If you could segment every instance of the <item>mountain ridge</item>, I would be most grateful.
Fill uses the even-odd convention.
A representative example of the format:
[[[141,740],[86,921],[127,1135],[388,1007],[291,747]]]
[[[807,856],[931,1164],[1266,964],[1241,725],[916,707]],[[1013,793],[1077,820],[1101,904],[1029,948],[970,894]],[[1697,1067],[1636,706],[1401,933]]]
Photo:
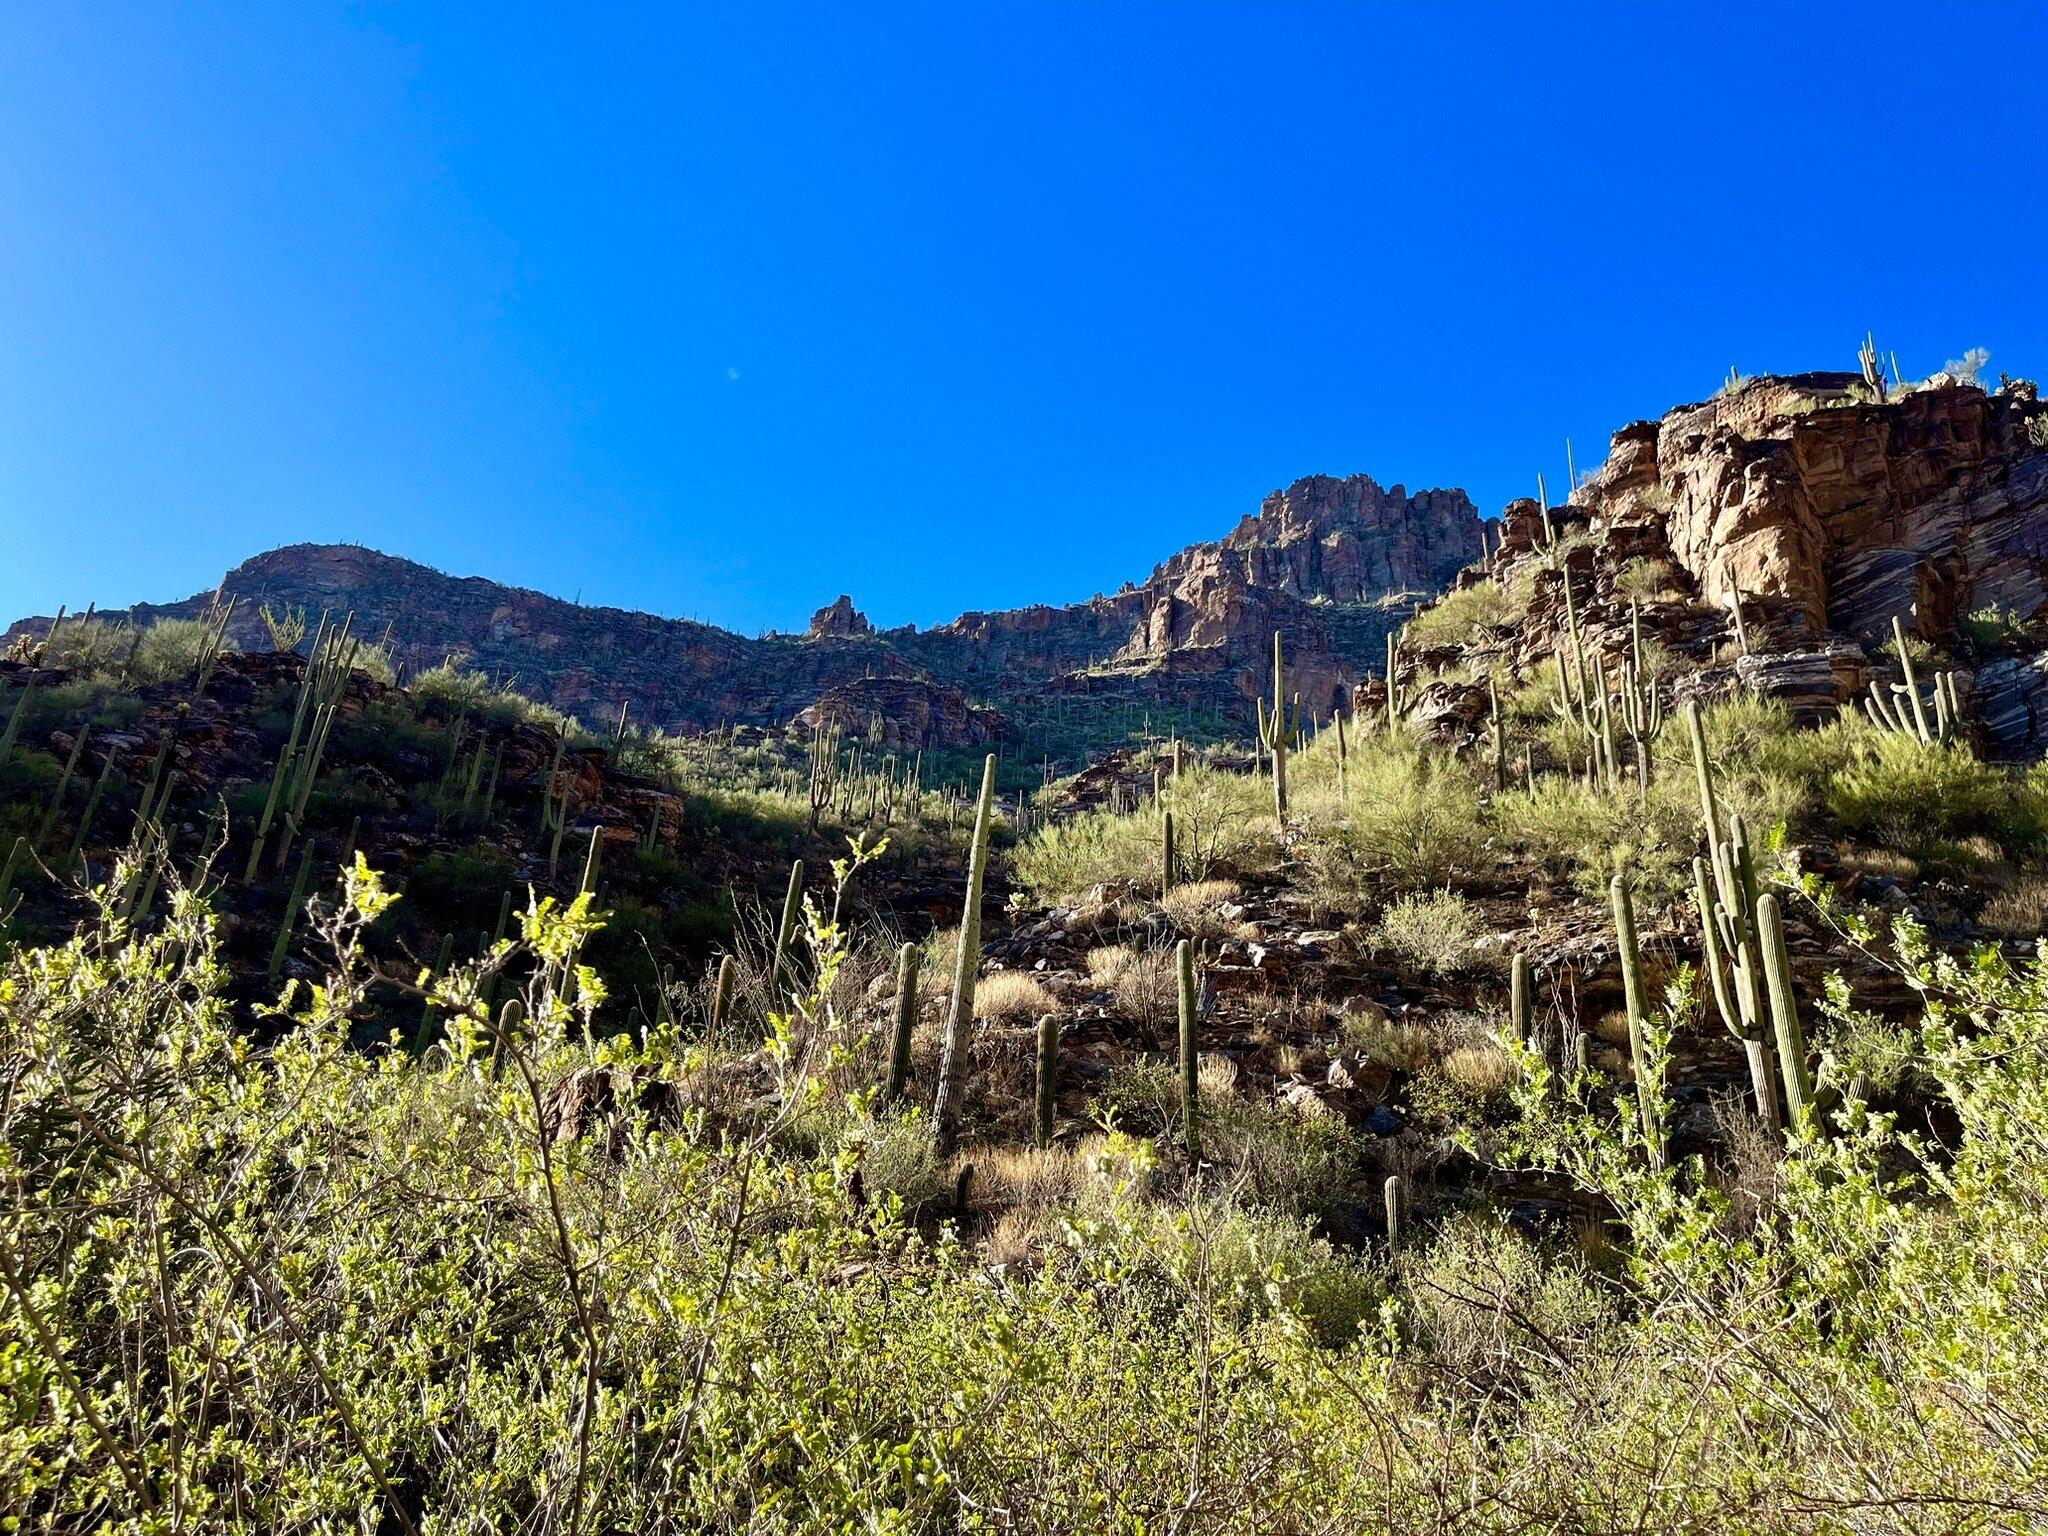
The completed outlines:
[[[1198,736],[1205,720],[1237,725],[1264,673],[1272,631],[1286,629],[1307,704],[1327,711],[1373,668],[1383,637],[1417,600],[1436,595],[1481,552],[1480,515],[1462,490],[1386,488],[1362,475],[1305,477],[1271,495],[1223,538],[1192,544],[1163,560],[1145,581],[1078,603],[967,611],[942,626],[874,629],[846,595],[820,609],[808,633],[748,637],[715,625],[605,605],[592,607],[482,576],[458,576],[362,545],[301,543],[260,553],[227,572],[216,589],[176,602],[100,611],[139,622],[196,615],[217,599],[238,601],[229,636],[246,649],[269,644],[261,607],[354,613],[357,634],[388,639],[395,658],[414,672],[457,657],[553,706],[600,720],[617,714],[670,730],[703,730],[733,724],[785,726],[806,713],[911,746],[965,746],[1036,730],[1067,696],[1112,697],[1142,715],[1174,719]],[[856,687],[879,677],[909,686],[880,691]],[[48,622],[29,618],[10,627],[9,636]]]

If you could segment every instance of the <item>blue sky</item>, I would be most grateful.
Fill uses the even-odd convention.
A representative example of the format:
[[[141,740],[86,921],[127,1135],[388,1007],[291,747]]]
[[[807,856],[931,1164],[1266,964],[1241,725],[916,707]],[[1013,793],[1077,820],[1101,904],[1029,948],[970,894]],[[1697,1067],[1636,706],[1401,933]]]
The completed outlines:
[[[1916,373],[1980,344],[2016,374],[2048,371],[2043,122],[2048,9],[2010,4],[1535,7],[1245,5],[79,6],[27,0],[0,10],[0,615],[189,595],[256,550],[295,540],[357,540],[455,571],[752,630],[795,627],[842,589],[884,624],[1111,590],[1303,473],[1368,471],[1384,483],[1465,485],[1486,511],[1562,472],[1565,437],[1592,463],[1616,427],[1710,392],[1725,373],[1849,366],[1866,327]]]

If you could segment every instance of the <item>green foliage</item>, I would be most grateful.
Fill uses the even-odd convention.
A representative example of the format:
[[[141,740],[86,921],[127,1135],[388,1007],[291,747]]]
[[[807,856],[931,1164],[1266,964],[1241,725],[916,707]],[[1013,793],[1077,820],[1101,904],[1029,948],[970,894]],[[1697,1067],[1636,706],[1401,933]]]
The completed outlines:
[[[1163,834],[1156,809],[1133,815],[1103,808],[1044,825],[1015,849],[1010,867],[1018,883],[1042,901],[1073,903],[1102,883],[1156,892]],[[1191,761],[1171,787],[1169,801],[1174,811],[1177,874],[1181,880],[1202,880],[1222,875],[1250,876],[1270,867],[1276,852],[1271,802],[1255,779]]]
[[[1375,951],[1431,975],[1449,975],[1471,967],[1475,962],[1474,945],[1482,930],[1478,913],[1465,897],[1449,890],[1404,896],[1387,907],[1372,929],[1371,940]]]
[[[204,662],[214,636],[214,625],[206,619],[159,619],[135,639],[131,673],[137,681],[150,684],[191,680]]]
[[[1409,621],[1405,631],[1407,643],[1420,647],[1469,644],[1484,639],[1490,631],[1516,622],[1527,608],[1525,595],[1503,589],[1496,581],[1484,580],[1452,591]]]
[[[418,706],[449,714],[488,719],[500,724],[533,723],[564,734],[578,734],[581,728],[576,720],[549,706],[530,699],[516,692],[516,680],[498,686],[456,657],[419,673],[410,680],[408,690]]]
[[[2039,627],[2017,613],[1994,603],[1979,609],[1957,622],[1958,633],[1964,642],[1980,653],[1989,654],[2015,650],[2031,642]]]
[[[1983,834],[2011,844],[2031,843],[2040,836],[2039,809],[2008,773],[1977,759],[1965,745],[1923,742],[1908,734],[1875,733],[1855,759],[1831,775],[1824,792],[1827,809],[1848,831],[1906,855],[1926,852],[1942,842]]]
[[[879,1116],[830,1088],[834,1066],[870,1028],[830,1003],[845,938],[812,912],[812,990],[776,1021],[746,1067],[657,1030],[642,1042],[582,1038],[602,985],[578,964],[601,920],[584,905],[536,904],[492,965],[526,974],[518,1013],[485,1009],[479,969],[460,965],[434,984],[443,1040],[421,1059],[344,1044],[369,988],[360,936],[393,899],[363,868],[314,881],[314,924],[334,958],[318,989],[296,988],[259,1038],[228,1007],[214,919],[176,888],[162,929],[123,931],[110,918],[60,945],[7,958],[0,1054],[0,1485],[25,1529],[203,1529],[961,1529],[992,1508],[1016,1531],[1314,1529],[1743,1531],[2029,1529],[2047,1520],[2048,1134],[2048,964],[1942,957],[1907,923],[1893,947],[1928,1003],[1918,1048],[1950,1126],[1938,1150],[1849,1104],[1824,1138],[1795,1140],[1755,1221],[1731,1235],[1726,1193],[1693,1158],[1656,1171],[1607,1087],[1523,1059],[1515,1090],[1526,1117],[1497,1155],[1568,1181],[1610,1215],[1619,1250],[1606,1269],[1492,1218],[1415,1209],[1395,1261],[1360,1261],[1310,1237],[1295,1214],[1337,1190],[1378,1203],[1342,1128],[1220,1089],[1203,1108],[1212,1169],[1155,1194],[1156,1155],[1125,1131],[1067,1158],[1024,1258],[993,1268],[936,1219],[954,1182],[919,1117]],[[1104,1086],[1131,1124],[1179,1098],[1165,1063],[1142,1092],[1128,1074]],[[558,1097],[571,1081],[633,1091]]]

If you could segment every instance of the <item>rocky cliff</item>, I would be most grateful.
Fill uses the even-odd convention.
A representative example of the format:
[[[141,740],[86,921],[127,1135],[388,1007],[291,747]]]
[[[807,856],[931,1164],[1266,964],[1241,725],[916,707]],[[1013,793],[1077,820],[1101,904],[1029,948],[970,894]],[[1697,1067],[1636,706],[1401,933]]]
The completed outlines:
[[[1617,432],[1608,461],[1558,508],[1517,500],[1503,513],[1500,542],[1485,564],[1459,574],[1458,587],[1493,589],[1465,611],[1499,616],[1466,628],[1436,615],[1410,653],[1423,716],[1443,734],[1473,734],[1487,708],[1483,689],[1467,679],[1485,670],[1521,672],[1545,662],[1568,636],[1567,588],[1587,643],[1615,669],[1633,652],[1636,632],[1705,667],[1684,677],[1682,689],[1709,692],[1738,688],[1784,699],[1798,715],[1817,723],[1898,673],[1888,642],[1895,617],[1925,654],[1920,666],[1954,670],[1978,744],[1998,754],[2037,755],[2048,745],[2048,413],[2025,382],[1992,391],[1942,376],[1879,396],[1858,374],[1819,373],[1759,379]]]
[[[589,608],[475,577],[459,578],[359,546],[299,545],[264,553],[226,574],[219,591],[239,600],[232,637],[247,649],[269,647],[259,607],[354,613],[357,634],[387,638],[395,659],[415,671],[455,657],[587,721],[611,718],[623,703],[635,721],[677,730],[826,718],[909,747],[979,745],[1001,730],[1032,735],[1033,751],[1060,755],[1054,720],[1070,720],[1088,701],[1113,698],[1131,717],[1201,731],[1203,721],[1240,725],[1264,676],[1272,632],[1284,631],[1305,707],[1326,713],[1379,661],[1384,632],[1481,553],[1480,518],[1463,491],[1386,489],[1362,476],[1306,478],[1272,496],[1224,540],[1192,546],[1161,564],[1146,582],[1082,604],[968,614],[935,629],[875,630],[845,594],[818,611],[805,635],[749,639],[715,627],[611,608]],[[216,596],[210,592],[180,603],[127,610],[137,621],[196,613]]]

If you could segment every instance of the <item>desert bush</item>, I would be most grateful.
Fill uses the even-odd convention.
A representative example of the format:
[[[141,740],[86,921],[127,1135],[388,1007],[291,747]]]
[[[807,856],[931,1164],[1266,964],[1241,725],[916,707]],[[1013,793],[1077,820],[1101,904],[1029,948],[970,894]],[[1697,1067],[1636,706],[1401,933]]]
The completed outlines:
[[[1183,883],[1175,886],[1161,898],[1161,907],[1178,932],[1192,940],[1218,942],[1243,936],[1246,926],[1242,921],[1224,918],[1218,909],[1241,896],[1241,887],[1234,881],[1204,880]]]
[[[1162,876],[1162,826],[1158,806],[1149,805],[1129,814],[1103,808],[1043,826],[1015,850],[1011,867],[1019,883],[1041,901],[1075,903],[1103,884],[1157,892]],[[1272,864],[1274,832],[1270,793],[1257,780],[1192,763],[1164,792],[1175,816],[1177,858],[1182,876],[1194,880],[1259,873]]]
[[[1174,1008],[1177,995],[1177,982],[1172,951],[1161,949],[1145,949],[1122,945],[1110,945],[1090,950],[1087,961],[1088,973],[1094,985],[1111,993],[1118,1013],[1138,1023],[1158,1023]]]
[[[1088,1530],[1514,1532],[2032,1531],[2048,1523],[2048,1290],[2048,962],[1944,957],[1904,923],[1890,949],[1928,1007],[1917,1044],[1943,1130],[1938,1144],[1850,1106],[1818,1135],[1780,1142],[1772,1194],[1733,1232],[1728,1184],[1691,1156],[1652,1167],[1624,1102],[1533,1073],[1512,1091],[1523,1118],[1498,1158],[1576,1187],[1617,1245],[1607,1268],[1489,1218],[1438,1220],[1426,1202],[1393,1263],[1334,1252],[1295,1214],[1327,1197],[1359,1199],[1342,1128],[1217,1098],[1208,1167],[1188,1168],[1127,1132],[1076,1151],[1073,1188],[1034,1162],[997,1186],[1043,1199],[1027,1265],[992,1273],[969,1228],[955,1229],[915,1118],[864,1123],[857,1108],[832,1108],[831,1135],[787,1134],[831,1096],[812,1070],[859,1028],[814,994],[742,1058],[664,1037],[584,1040],[598,981],[567,964],[600,918],[551,906],[530,914],[518,942],[529,1026],[495,1042],[468,967],[443,981],[444,1040],[425,1055],[346,1044],[372,987],[360,931],[389,896],[358,872],[340,889],[323,877],[316,916],[335,960],[261,1024],[229,996],[219,925],[193,892],[172,888],[150,925],[99,914],[62,943],[0,956],[0,1489],[23,1530],[952,1530],[988,1511],[1025,1536]],[[827,982],[843,956],[823,933],[805,971]],[[1126,1101],[1178,1102],[1166,1066]]]
[[[1453,591],[1409,620],[1405,630],[1406,641],[1420,647],[1467,644],[1483,638],[1488,631],[1516,622],[1527,606],[1493,580],[1484,580]]]
[[[196,674],[213,634],[213,626],[205,620],[171,618],[156,621],[135,639],[131,670],[136,680],[149,684],[188,680]]]
[[[1875,733],[1855,760],[1835,772],[1827,783],[1825,804],[1838,823],[1852,833],[1908,855],[1924,852],[1937,844],[1979,834],[2025,843],[2038,835],[2038,822],[2031,806],[2022,805],[2010,775],[1977,759],[1967,747],[1953,744],[1923,744],[1917,738],[1894,732]]]
[[[1648,602],[1668,600],[1680,595],[1681,589],[1677,570],[1670,561],[1659,558],[1637,557],[1626,562],[1616,574],[1613,583],[1616,596],[1625,602],[1630,601]]]
[[[114,675],[119,673],[131,639],[128,629],[97,618],[68,620],[53,641],[45,645],[41,661],[44,666],[64,668],[88,674]]]
[[[1339,799],[1334,774],[1334,750],[1319,744],[1307,759],[1318,775],[1306,780],[1301,798],[1307,835],[1300,852],[1308,868],[1310,891],[1318,900],[1342,908],[1356,906],[1371,894],[1388,890],[1414,890],[1456,879],[1469,879],[1483,869],[1487,827],[1476,771],[1456,758],[1408,738],[1362,733],[1345,772],[1349,792]]]
[[[1384,911],[1371,930],[1370,941],[1375,953],[1429,975],[1449,975],[1474,964],[1474,945],[1482,930],[1479,915],[1469,900],[1449,890],[1401,897]]]

